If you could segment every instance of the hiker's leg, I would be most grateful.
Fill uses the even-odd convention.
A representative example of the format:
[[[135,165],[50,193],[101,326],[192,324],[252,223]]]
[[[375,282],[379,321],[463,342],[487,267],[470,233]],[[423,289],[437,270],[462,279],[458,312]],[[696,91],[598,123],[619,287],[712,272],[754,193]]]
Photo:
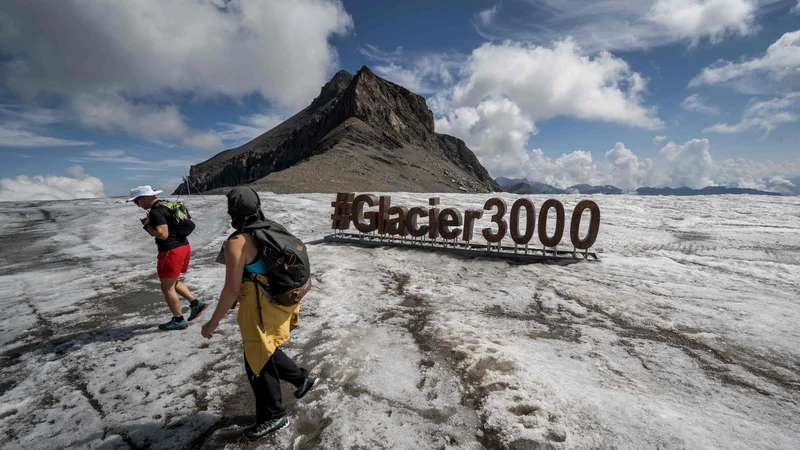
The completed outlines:
[[[255,376],[248,364],[245,357],[245,365],[248,378],[256,400],[256,422],[260,423],[285,416],[285,410],[281,407],[282,400],[280,386],[280,381],[275,372],[271,358],[267,362],[259,375]]]
[[[301,386],[310,373],[306,369],[298,367],[294,361],[279,348],[277,348],[270,359],[272,362],[278,377],[282,380],[286,381],[296,386]]]
[[[191,302],[196,299],[195,298],[184,283],[178,280],[176,283],[175,288],[176,292],[182,297]]]
[[[178,278],[161,278],[160,280],[162,293],[164,294],[165,300],[173,315],[173,317],[181,317],[182,315],[178,294],[175,287]]]

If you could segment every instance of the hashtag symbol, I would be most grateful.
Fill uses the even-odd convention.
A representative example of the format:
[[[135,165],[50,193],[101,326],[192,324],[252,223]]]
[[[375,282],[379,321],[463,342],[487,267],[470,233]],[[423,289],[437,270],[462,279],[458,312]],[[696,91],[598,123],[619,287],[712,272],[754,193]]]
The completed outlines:
[[[334,208],[334,212],[331,216],[332,222],[332,229],[343,230],[349,229],[351,221],[352,212],[351,211],[352,205],[355,195],[354,193],[338,193],[335,201],[330,204]]]

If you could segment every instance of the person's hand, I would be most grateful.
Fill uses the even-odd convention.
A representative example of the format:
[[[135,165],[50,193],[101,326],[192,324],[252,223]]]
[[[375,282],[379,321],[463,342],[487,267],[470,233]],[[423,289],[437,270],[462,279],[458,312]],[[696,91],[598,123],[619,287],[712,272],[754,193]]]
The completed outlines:
[[[217,328],[217,324],[212,321],[209,321],[202,327],[201,332],[202,336],[208,339],[212,338],[212,332]]]
[[[147,226],[149,223],[149,211],[148,213],[147,211],[146,216],[142,221],[143,226]]]

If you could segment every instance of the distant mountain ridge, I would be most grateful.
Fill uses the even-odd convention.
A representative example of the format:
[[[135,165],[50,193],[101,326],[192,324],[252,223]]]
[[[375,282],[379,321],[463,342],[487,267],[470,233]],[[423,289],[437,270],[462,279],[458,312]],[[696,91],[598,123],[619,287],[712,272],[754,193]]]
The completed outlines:
[[[617,195],[623,194],[650,195],[681,196],[737,194],[762,195],[776,196],[785,195],[798,195],[796,194],[772,192],[754,189],[742,188],[732,188],[721,186],[710,186],[700,189],[694,189],[686,187],[676,188],[663,188],[641,187],[633,191],[626,191],[611,185],[594,186],[587,184],[576,184],[563,190],[547,184],[529,181],[525,178],[517,179],[498,177],[495,181],[507,192],[524,195],[543,194],[594,194]]]

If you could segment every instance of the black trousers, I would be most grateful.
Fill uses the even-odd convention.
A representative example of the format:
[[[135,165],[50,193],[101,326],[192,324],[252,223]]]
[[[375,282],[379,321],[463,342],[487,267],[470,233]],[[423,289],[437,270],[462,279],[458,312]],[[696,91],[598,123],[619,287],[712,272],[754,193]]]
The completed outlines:
[[[256,399],[256,419],[258,423],[283,417],[286,413],[282,405],[282,399],[280,379],[299,387],[304,383],[309,374],[306,369],[298,367],[293,360],[277,347],[275,351],[267,361],[260,374],[254,374],[245,360],[245,366],[248,378]]]

